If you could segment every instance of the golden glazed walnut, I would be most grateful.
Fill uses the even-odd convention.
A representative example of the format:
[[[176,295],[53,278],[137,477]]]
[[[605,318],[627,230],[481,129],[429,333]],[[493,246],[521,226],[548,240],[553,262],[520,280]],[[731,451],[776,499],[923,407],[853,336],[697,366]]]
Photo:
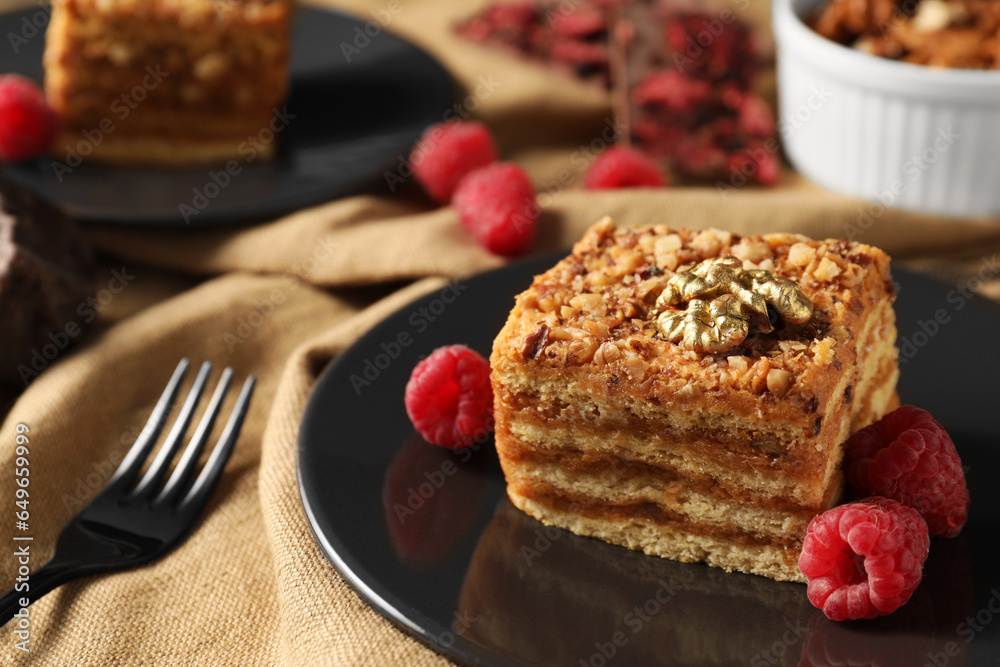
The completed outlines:
[[[675,274],[667,283],[656,304],[658,332],[668,341],[678,343],[686,349],[702,352],[717,353],[729,351],[744,341],[751,327],[762,333],[771,333],[774,329],[769,308],[783,321],[794,324],[805,324],[813,315],[813,303],[804,295],[796,282],[761,269],[745,269],[741,260],[733,256],[708,258],[690,270]],[[685,311],[676,310],[683,302],[689,302]],[[710,304],[705,298],[713,298]]]
[[[878,56],[934,67],[972,69],[1000,69],[1000,3],[993,0],[831,0],[817,16],[812,26],[818,33],[832,40]]]

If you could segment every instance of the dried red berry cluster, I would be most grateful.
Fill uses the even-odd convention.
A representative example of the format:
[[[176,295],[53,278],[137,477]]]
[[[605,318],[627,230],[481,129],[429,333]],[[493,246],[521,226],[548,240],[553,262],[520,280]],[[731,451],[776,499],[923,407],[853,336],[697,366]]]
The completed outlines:
[[[775,121],[769,107],[753,89],[760,63],[757,42],[751,30],[733,16],[728,23],[705,14],[685,12],[671,15],[665,20],[662,36],[666,56],[659,67],[645,71],[629,92],[632,107],[631,134],[635,145],[654,157],[665,159],[675,171],[696,177],[722,180],[724,184],[741,185],[747,181],[767,185],[777,184],[779,176]]]
[[[601,0],[584,0],[567,6],[556,3],[547,4],[534,1],[509,3],[503,2],[489,5],[477,14],[456,26],[456,33],[470,41],[507,49],[532,59],[565,66],[569,72],[582,79],[599,81],[604,86],[609,86],[609,59],[607,43],[607,17]]]

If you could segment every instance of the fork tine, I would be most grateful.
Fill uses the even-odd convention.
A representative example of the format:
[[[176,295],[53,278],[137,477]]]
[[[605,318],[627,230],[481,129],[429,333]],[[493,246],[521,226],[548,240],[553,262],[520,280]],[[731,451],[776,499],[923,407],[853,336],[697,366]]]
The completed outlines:
[[[131,499],[141,499],[149,496],[162,480],[166,469],[176,453],[184,442],[184,436],[190,425],[195,410],[201,398],[209,375],[212,369],[212,364],[206,360],[201,366],[182,408],[156,457],[131,494]]]
[[[222,404],[228,392],[233,374],[233,369],[226,367],[223,372],[209,405],[188,445],[177,464],[173,473],[154,502],[158,504],[171,503],[179,496],[184,485],[188,481],[214,425]]]
[[[255,376],[249,376],[245,382],[238,398],[232,414],[219,441],[202,471],[188,493],[181,502],[182,505],[200,507],[216,485],[224,467],[234,448],[243,424],[256,381]]]
[[[152,412],[143,429],[106,486],[102,494],[119,494],[132,483],[146,459],[150,450],[160,435],[189,365],[188,358],[182,358]]]

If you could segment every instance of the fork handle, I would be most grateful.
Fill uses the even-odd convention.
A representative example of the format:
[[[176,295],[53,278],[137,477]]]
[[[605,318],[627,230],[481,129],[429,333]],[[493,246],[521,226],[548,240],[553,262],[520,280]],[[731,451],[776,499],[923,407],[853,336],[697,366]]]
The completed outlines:
[[[19,581],[0,598],[0,628],[15,618],[27,618],[27,607],[21,603],[25,600],[29,605],[42,597],[57,587],[71,580],[76,577],[78,568],[70,563],[65,563],[52,559],[36,571]]]

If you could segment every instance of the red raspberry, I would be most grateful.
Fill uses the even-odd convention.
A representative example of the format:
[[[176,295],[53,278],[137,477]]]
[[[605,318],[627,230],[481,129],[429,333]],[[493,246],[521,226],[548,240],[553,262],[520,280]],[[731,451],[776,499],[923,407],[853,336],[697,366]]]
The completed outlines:
[[[49,149],[53,140],[57,125],[56,115],[48,106],[40,89],[32,81],[17,75],[0,75],[0,159],[7,162],[12,162],[45,154]]]
[[[494,254],[510,257],[523,254],[534,242],[536,222],[540,210],[536,203],[534,190],[528,175],[519,167],[510,163],[496,163],[472,172],[460,182],[454,196],[453,203],[457,210],[462,224],[480,244]]]
[[[660,167],[652,160],[635,149],[613,145],[597,157],[585,176],[584,185],[585,189],[593,190],[638,187],[662,187],[667,184]]]
[[[876,496],[859,502],[838,506],[812,519],[808,526],[798,567],[808,579],[807,594],[810,602],[832,620],[871,618],[890,613],[906,603],[921,580],[923,565],[928,555],[929,539],[926,523],[917,511],[894,500]]]
[[[449,203],[460,180],[476,169],[495,162],[497,158],[497,151],[491,132],[481,123],[469,121],[448,121],[434,126],[427,130],[411,154],[411,162],[415,176],[432,199],[441,204]]]
[[[852,436],[846,444],[846,471],[850,483],[862,493],[884,495],[916,509],[926,520],[931,535],[938,537],[955,537],[966,523],[970,498],[959,456],[950,437],[943,427],[926,411],[909,405],[897,409]]]
[[[490,369],[488,361],[473,350],[463,345],[451,345],[439,348],[415,367],[406,387],[404,400],[407,412],[417,431],[429,442],[453,449],[468,447],[485,436],[493,426],[493,396],[490,381]]]

